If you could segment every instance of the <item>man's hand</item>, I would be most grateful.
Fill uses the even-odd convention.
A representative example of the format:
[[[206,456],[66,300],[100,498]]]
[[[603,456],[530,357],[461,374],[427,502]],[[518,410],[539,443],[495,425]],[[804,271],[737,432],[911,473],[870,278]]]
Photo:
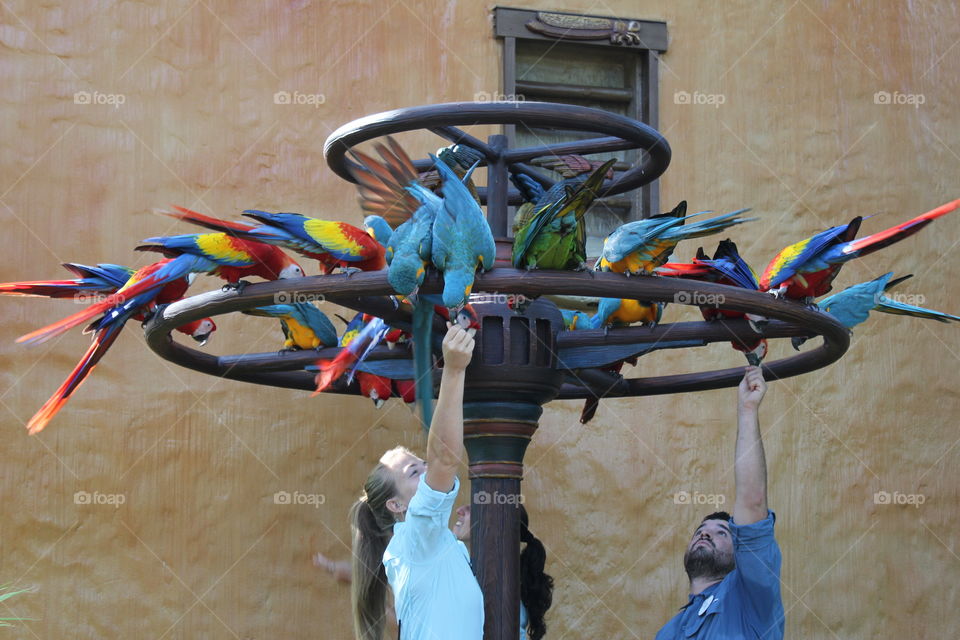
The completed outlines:
[[[463,370],[469,365],[475,344],[474,337],[476,329],[465,329],[458,324],[447,322],[448,331],[444,338],[442,347],[444,360],[444,368]]]
[[[763,377],[762,370],[760,367],[752,366],[748,366],[744,377],[739,386],[739,406],[740,410],[755,411],[758,409],[767,389],[767,385]]]

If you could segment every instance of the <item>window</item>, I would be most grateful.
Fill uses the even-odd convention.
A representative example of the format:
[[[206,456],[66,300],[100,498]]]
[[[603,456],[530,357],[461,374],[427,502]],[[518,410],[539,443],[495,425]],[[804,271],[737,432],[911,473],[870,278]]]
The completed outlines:
[[[536,11],[498,7],[495,11],[495,35],[503,39],[503,94],[524,99],[571,104],[601,109],[633,118],[658,128],[658,55],[667,49],[666,23],[630,19]],[[599,254],[604,236],[622,223],[660,213],[657,181],[638,190],[597,201],[587,219],[587,253],[593,257]],[[595,136],[587,133],[509,126],[505,129],[512,148],[572,141]],[[639,159],[640,150],[597,155],[590,159],[618,158],[634,165]],[[560,175],[552,174],[551,178],[560,180]]]

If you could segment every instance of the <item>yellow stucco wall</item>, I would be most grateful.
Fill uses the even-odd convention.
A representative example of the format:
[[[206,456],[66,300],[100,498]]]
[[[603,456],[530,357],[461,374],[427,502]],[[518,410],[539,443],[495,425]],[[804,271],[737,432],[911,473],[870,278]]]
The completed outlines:
[[[197,2],[157,3],[6,2],[0,12],[0,222],[0,281],[59,277],[61,261],[146,264],[148,257],[130,250],[143,237],[188,229],[151,214],[151,208],[179,204],[227,217],[252,206],[359,222],[354,190],[326,169],[321,144],[334,128],[353,118],[399,106],[461,100],[500,89],[500,45],[492,36],[490,2]],[[3,428],[0,539],[0,579],[39,590],[9,601],[13,613],[39,619],[19,626],[9,637],[348,638],[348,591],[311,566],[311,552],[347,557],[346,511],[369,466],[393,443],[420,444],[408,409],[393,400],[378,412],[364,399],[321,398],[215,379],[166,364],[146,349],[139,326],[131,326],[87,383],[43,434],[28,438],[22,426],[65,377],[88,343],[77,331],[34,349],[13,345],[15,337],[77,309],[70,302],[0,300]],[[661,128],[673,147],[673,164],[661,182],[664,206],[686,197],[694,210],[751,207],[763,219],[729,234],[758,269],[783,245],[860,214],[882,214],[865,222],[864,233],[879,230],[958,196],[960,157],[960,9],[955,2],[693,2],[531,2],[526,7],[666,20],[672,41],[661,63]],[[858,328],[844,360],[822,371],[772,384],[761,417],[769,467],[770,504],[777,512],[788,635],[795,638],[953,637],[958,621],[958,361],[957,327],[884,316]],[[679,490],[732,497],[736,392],[728,391],[605,402],[589,426],[578,424],[579,403],[551,404],[528,454],[524,494],[556,580],[555,604],[548,617],[551,638],[649,638],[685,600],[682,545],[707,506],[676,505]],[[960,216],[955,214],[902,244],[846,266],[837,283],[844,286],[893,270],[917,275],[903,290],[925,296],[928,306],[959,312]],[[276,348],[278,332],[271,322],[225,317],[208,349],[217,354]],[[740,364],[739,354],[719,346],[653,356],[630,375],[700,370]],[[277,490],[324,495],[319,507],[273,504]],[[677,91],[723,94],[722,107],[674,104]],[[874,504],[878,491],[923,495],[920,507]],[[274,104],[277,90],[325,96],[320,106]],[[124,496],[120,506],[75,504],[77,491]],[[877,91],[924,96],[922,105],[875,104]],[[401,138],[421,155],[439,145],[429,134]],[[99,104],[76,104],[75,92],[88,92]],[[790,344],[775,344],[772,356],[784,355]],[[193,291],[220,286],[204,278]],[[693,317],[673,308],[669,319]]]

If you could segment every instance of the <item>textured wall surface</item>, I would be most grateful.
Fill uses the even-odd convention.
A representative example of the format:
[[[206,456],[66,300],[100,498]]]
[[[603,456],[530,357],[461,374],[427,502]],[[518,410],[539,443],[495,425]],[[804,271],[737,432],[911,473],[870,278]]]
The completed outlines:
[[[349,591],[310,565],[312,552],[348,556],[346,512],[371,464],[393,443],[421,446],[409,409],[394,400],[378,412],[365,399],[322,398],[214,379],[164,363],[147,349],[135,322],[45,432],[29,438],[22,427],[68,373],[89,342],[76,331],[35,349],[12,344],[16,337],[78,308],[69,302],[2,299],[0,402],[3,415],[0,539],[0,581],[38,589],[8,602],[13,613],[37,619],[7,633],[16,638],[348,638]],[[60,277],[60,261],[147,263],[130,249],[144,236],[187,230],[149,212],[172,203],[227,217],[251,206],[359,222],[354,190],[326,169],[321,144],[333,129],[355,117],[399,106],[468,99],[500,88],[500,44],[492,37],[492,2],[339,1],[233,2],[13,2],[0,8],[0,281]],[[672,41],[661,65],[661,126],[673,148],[673,164],[661,181],[664,207],[686,197],[694,210],[751,207],[762,219],[730,234],[758,269],[783,245],[860,214],[881,214],[863,223],[865,232],[877,231],[958,196],[960,161],[960,7],[950,0],[882,3],[814,0],[713,3],[694,2],[531,0],[525,6],[666,20]],[[958,439],[960,341],[955,327],[884,315],[858,328],[847,356],[824,371],[773,383],[760,413],[769,467],[770,504],[777,512],[788,635],[795,638],[952,638],[959,622]],[[548,619],[551,638],[649,638],[686,600],[681,558],[684,542],[709,505],[675,504],[679,491],[733,498],[734,390],[605,402],[589,426],[578,424],[579,403],[551,404],[527,456],[526,501],[548,552],[557,595]],[[927,305],[960,312],[960,213],[898,245],[845,267],[841,287],[894,270],[917,275],[902,291],[925,296]],[[277,348],[277,327],[258,319],[229,317],[206,348],[215,354]],[[652,356],[627,375],[692,371],[740,364],[740,356],[723,345]],[[323,505],[276,505],[276,491],[323,495]],[[722,106],[675,103],[679,91],[725,96]],[[277,91],[324,96],[323,104],[274,104]],[[876,504],[874,494],[922,495],[920,506]],[[419,156],[439,145],[429,133],[401,137]],[[923,98],[923,104],[876,104],[877,91]],[[77,504],[75,492],[111,497],[124,504]],[[666,319],[692,319],[691,311],[673,307]],[[678,259],[689,259],[696,246],[681,247]],[[193,291],[220,286],[203,278]],[[774,358],[791,348],[777,343]]]

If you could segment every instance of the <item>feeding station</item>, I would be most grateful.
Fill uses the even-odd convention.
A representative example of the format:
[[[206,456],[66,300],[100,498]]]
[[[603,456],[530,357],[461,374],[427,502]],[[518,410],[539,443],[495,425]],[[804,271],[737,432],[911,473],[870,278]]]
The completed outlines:
[[[508,206],[522,203],[521,194],[510,186],[509,171],[525,172],[547,188],[554,183],[528,163],[538,158],[570,154],[584,155],[639,149],[641,162],[604,183],[598,197],[625,193],[652,182],[666,170],[672,153],[662,134],[637,120],[595,109],[554,103],[520,102],[460,102],[398,109],[361,118],[339,128],[325,141],[325,156],[332,171],[350,182],[348,151],[358,144],[396,133],[427,128],[448,143],[465,144],[482,154],[488,183],[477,190],[498,246],[495,268],[477,276],[471,301],[480,321],[474,356],[467,372],[464,406],[464,443],[468,454],[472,496],[471,559],[485,599],[485,640],[516,640],[519,627],[519,500],[525,450],[535,434],[544,404],[554,400],[630,397],[691,392],[737,386],[744,367],[627,379],[603,367],[669,345],[673,348],[700,346],[713,342],[748,341],[758,336],[745,320],[664,323],[656,326],[566,331],[558,305],[543,296],[591,296],[689,304],[705,296],[723,295],[723,308],[767,316],[764,338],[823,337],[818,348],[762,365],[767,379],[787,378],[826,366],[843,356],[849,344],[848,331],[827,314],[760,292],[712,283],[653,276],[626,276],[615,273],[512,269],[511,240],[508,236]],[[145,328],[149,348],[168,361],[211,375],[250,383],[307,391],[315,390],[314,373],[306,370],[320,358],[334,358],[339,348],[216,356],[176,343],[170,331],[193,320],[273,304],[277,294],[322,295],[326,301],[380,317],[395,328],[411,329],[411,315],[394,304],[386,271],[326,275],[252,284],[240,290],[215,290],[170,304],[154,316]],[[474,125],[512,125],[581,132],[594,136],[580,141],[510,149],[506,135],[493,135],[483,142],[459,128]],[[377,347],[368,358],[372,362],[392,360],[412,371],[410,349]],[[430,272],[419,291],[429,294],[442,291],[442,276]],[[502,300],[509,293],[535,300],[518,312]],[[360,395],[358,385],[340,380],[326,392]],[[444,324],[438,317],[434,327],[434,350],[438,353]],[[415,162],[421,172],[431,166],[427,158]],[[440,374],[434,371],[435,393]]]

